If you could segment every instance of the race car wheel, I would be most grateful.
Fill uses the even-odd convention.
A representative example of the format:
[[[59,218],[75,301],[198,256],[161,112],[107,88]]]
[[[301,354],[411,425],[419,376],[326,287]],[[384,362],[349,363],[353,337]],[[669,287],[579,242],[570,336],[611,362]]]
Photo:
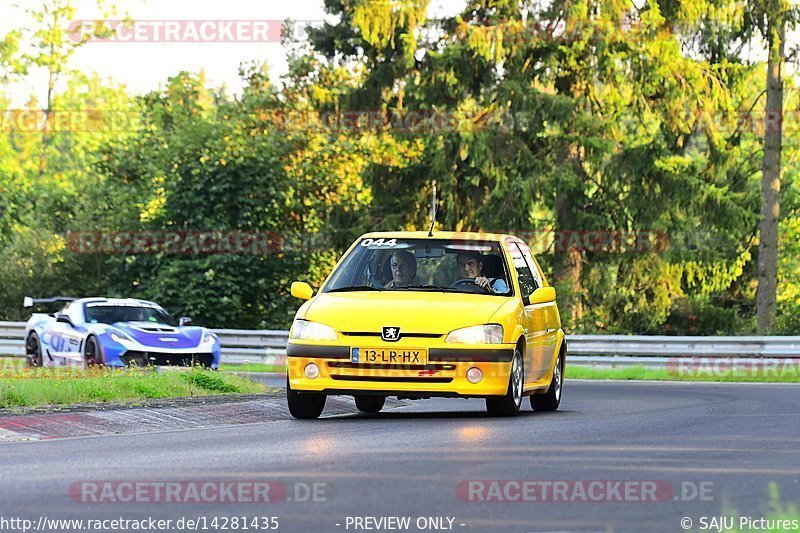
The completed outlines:
[[[91,336],[86,340],[86,344],[84,350],[84,366],[87,368],[96,367],[100,367],[104,364],[102,353],[98,342],[96,338]]]
[[[26,365],[31,368],[43,366],[43,357],[42,350],[38,335],[33,331],[28,337],[26,341]]]
[[[321,394],[309,393],[301,394],[291,389],[287,374],[286,390],[287,392],[287,402],[290,413],[294,418],[301,419],[315,419],[320,416],[324,408],[326,401],[326,394]]]
[[[517,348],[512,359],[512,363],[507,392],[502,398],[486,398],[486,408],[489,413],[496,416],[511,416],[515,415],[519,412],[522,400],[524,377],[524,369],[522,357],[518,348]]]
[[[356,406],[358,410],[367,413],[379,413],[385,404],[385,397],[381,396],[354,396]]]
[[[531,407],[536,411],[555,411],[559,408],[563,385],[564,373],[564,362],[563,351],[560,351],[558,356],[549,388],[547,392],[543,394],[533,395],[530,398]]]

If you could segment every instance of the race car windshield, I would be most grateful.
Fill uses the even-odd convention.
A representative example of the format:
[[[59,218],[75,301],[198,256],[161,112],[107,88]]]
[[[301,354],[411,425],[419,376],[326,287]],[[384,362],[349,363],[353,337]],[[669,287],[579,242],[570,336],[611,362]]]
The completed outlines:
[[[176,322],[167,312],[162,309],[154,307],[136,306],[89,305],[87,305],[85,309],[86,322],[93,323],[113,324],[119,322],[148,322],[175,326]]]
[[[437,239],[364,238],[360,240],[333,274],[322,292],[391,291],[418,291],[468,293],[491,295],[510,296],[513,292],[507,265],[499,243],[491,241],[476,241]]]

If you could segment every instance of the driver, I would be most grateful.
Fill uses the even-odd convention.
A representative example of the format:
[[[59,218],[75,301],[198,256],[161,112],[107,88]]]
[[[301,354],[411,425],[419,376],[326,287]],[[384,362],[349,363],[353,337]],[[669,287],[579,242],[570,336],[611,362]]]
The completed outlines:
[[[504,280],[499,278],[488,278],[482,275],[483,262],[481,253],[475,251],[471,252],[462,252],[457,255],[458,271],[461,279],[473,279],[478,286],[495,293],[507,293],[509,289]]]
[[[387,288],[401,288],[409,286],[413,281],[416,275],[417,267],[416,257],[411,253],[405,250],[398,250],[393,253],[391,257],[390,264],[392,275],[392,281],[384,287]]]

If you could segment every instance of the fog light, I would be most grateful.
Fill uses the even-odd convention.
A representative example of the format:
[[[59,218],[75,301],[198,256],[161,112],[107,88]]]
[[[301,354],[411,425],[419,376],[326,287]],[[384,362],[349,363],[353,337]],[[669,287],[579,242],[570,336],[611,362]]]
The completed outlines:
[[[319,370],[318,366],[314,363],[309,363],[305,368],[304,373],[306,377],[310,379],[316,379],[319,375]]]
[[[475,384],[480,382],[483,378],[483,372],[478,367],[473,367],[468,370],[466,374],[467,380],[471,383]]]

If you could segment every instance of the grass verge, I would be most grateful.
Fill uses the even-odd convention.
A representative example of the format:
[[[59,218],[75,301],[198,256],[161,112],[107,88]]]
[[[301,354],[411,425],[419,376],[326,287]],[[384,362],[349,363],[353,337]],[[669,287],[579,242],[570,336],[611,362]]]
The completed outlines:
[[[266,373],[286,373],[286,365],[279,365],[255,363],[247,363],[245,364],[228,364],[220,365],[220,370],[228,372],[243,372]]]
[[[89,403],[118,402],[145,399],[260,393],[266,390],[263,385],[235,375],[199,369],[180,371],[158,372],[152,369],[124,369],[120,370],[100,369],[87,371],[80,369],[23,369],[0,371],[0,408]]]
[[[585,366],[569,365],[569,359],[566,374],[567,379],[621,380],[687,381],[722,382],[757,382],[800,383],[800,375],[797,371],[797,367],[748,369],[744,368],[692,369],[681,371],[677,369],[655,369],[638,366],[618,368],[601,368]]]

